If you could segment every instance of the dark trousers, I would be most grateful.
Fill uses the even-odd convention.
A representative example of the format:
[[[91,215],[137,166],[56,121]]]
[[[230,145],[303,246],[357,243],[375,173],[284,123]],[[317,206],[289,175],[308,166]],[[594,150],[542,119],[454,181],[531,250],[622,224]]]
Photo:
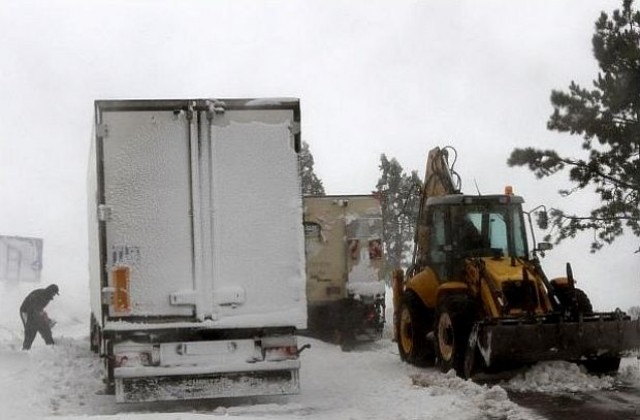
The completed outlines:
[[[20,316],[22,320],[24,328],[24,340],[22,350],[29,350],[34,340],[37,333],[40,333],[46,344],[50,345],[54,344],[51,330],[48,319],[43,313],[34,313],[20,312]]]

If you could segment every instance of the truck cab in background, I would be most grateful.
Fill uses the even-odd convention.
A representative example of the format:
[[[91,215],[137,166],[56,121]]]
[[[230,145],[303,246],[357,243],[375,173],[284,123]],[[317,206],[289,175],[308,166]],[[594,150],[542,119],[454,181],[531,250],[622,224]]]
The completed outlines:
[[[362,341],[371,341],[380,338],[384,324],[385,300],[385,285],[383,279],[382,211],[379,199],[371,195],[304,196],[304,220],[307,269],[308,333],[326,340],[339,342],[345,350]]]

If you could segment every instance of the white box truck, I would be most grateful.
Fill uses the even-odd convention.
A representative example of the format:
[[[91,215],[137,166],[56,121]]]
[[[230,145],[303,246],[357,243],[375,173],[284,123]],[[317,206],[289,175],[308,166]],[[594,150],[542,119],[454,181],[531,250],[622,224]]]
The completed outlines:
[[[241,99],[219,100],[198,99],[194,100],[101,100],[95,102],[95,123],[89,167],[89,218],[91,317],[91,349],[104,358],[105,383],[118,402],[126,402],[289,394],[299,392],[299,351],[296,331],[306,328],[305,263],[303,225],[297,154],[300,148],[300,111],[298,99]]]
[[[5,284],[16,284],[20,282],[29,282],[38,283],[41,279],[41,273],[43,265],[43,239],[38,238],[0,235],[0,282],[5,282]]]
[[[321,338],[338,341],[345,351],[358,342],[375,340],[381,337],[384,324],[385,300],[385,288],[383,276],[383,229],[381,204],[379,199],[372,195],[330,195],[304,197],[304,219],[306,242],[307,274],[308,332]]]

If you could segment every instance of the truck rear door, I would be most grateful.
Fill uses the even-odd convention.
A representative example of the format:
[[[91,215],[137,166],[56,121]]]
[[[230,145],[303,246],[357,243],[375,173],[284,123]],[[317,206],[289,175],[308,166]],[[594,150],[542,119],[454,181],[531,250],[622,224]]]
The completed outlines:
[[[299,104],[296,99],[254,100],[233,99],[226,101],[204,100],[174,101],[97,101],[96,142],[98,200],[103,297],[109,316],[134,318],[138,316],[185,317],[195,320],[213,319],[217,328],[235,327],[306,326],[306,303],[304,283],[304,242],[297,153],[299,149]]]
[[[299,106],[297,100],[286,100],[269,102],[232,100],[224,103],[224,110],[200,119],[202,126],[201,156],[209,158],[200,165],[202,185],[203,256],[205,285],[201,289],[209,288],[208,296],[212,298],[212,317],[222,326],[234,327],[291,326],[306,327],[306,303],[304,287],[304,242],[297,151],[299,147]]]
[[[103,286],[112,293],[109,315],[124,317],[147,316],[193,316],[195,309],[193,304],[175,304],[176,296],[192,296],[194,288],[194,263],[192,209],[192,169],[190,122],[186,112],[178,111],[172,106],[155,106],[138,103],[134,106],[97,104],[99,122],[97,156],[102,170],[98,177],[99,217],[102,222],[101,240],[102,263],[105,268]]]

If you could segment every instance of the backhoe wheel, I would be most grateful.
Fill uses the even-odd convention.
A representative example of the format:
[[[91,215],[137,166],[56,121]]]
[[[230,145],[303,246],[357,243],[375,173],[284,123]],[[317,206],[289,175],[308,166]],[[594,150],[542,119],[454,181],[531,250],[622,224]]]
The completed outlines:
[[[577,308],[580,313],[587,315],[593,314],[593,308],[590,300],[587,295],[583,290],[576,288],[575,291]]]
[[[414,292],[408,291],[403,294],[398,322],[398,347],[401,359],[417,366],[424,366],[433,365],[434,359],[434,355],[433,344],[427,339],[427,335],[431,330],[433,323],[433,312],[426,307],[420,299]]]
[[[609,355],[593,358],[578,362],[586,368],[588,372],[595,374],[611,374],[616,373],[619,369],[621,358]],[[581,289],[575,288],[575,300],[577,312],[584,315],[588,315],[593,314],[593,309],[591,301],[585,292]],[[572,290],[568,289],[561,289],[565,294],[565,299],[567,299]]]
[[[469,337],[473,323],[473,306],[470,298],[465,295],[449,295],[440,301],[436,313],[434,328],[436,355],[436,362],[442,372],[447,372],[453,368],[458,376],[464,377],[465,373],[465,357],[468,345]]]
[[[460,375],[465,379],[471,379],[475,374],[485,370],[486,366],[478,346],[478,337],[480,329],[479,324],[474,323],[471,329],[469,337],[467,341],[467,345],[465,353],[463,375]]]
[[[589,298],[586,293],[582,290],[578,288],[572,289],[568,287],[558,287],[556,290],[560,301],[564,308],[571,310],[572,302],[572,298],[571,294],[575,292],[575,310],[579,313],[585,315],[589,315],[593,314],[593,308]]]

